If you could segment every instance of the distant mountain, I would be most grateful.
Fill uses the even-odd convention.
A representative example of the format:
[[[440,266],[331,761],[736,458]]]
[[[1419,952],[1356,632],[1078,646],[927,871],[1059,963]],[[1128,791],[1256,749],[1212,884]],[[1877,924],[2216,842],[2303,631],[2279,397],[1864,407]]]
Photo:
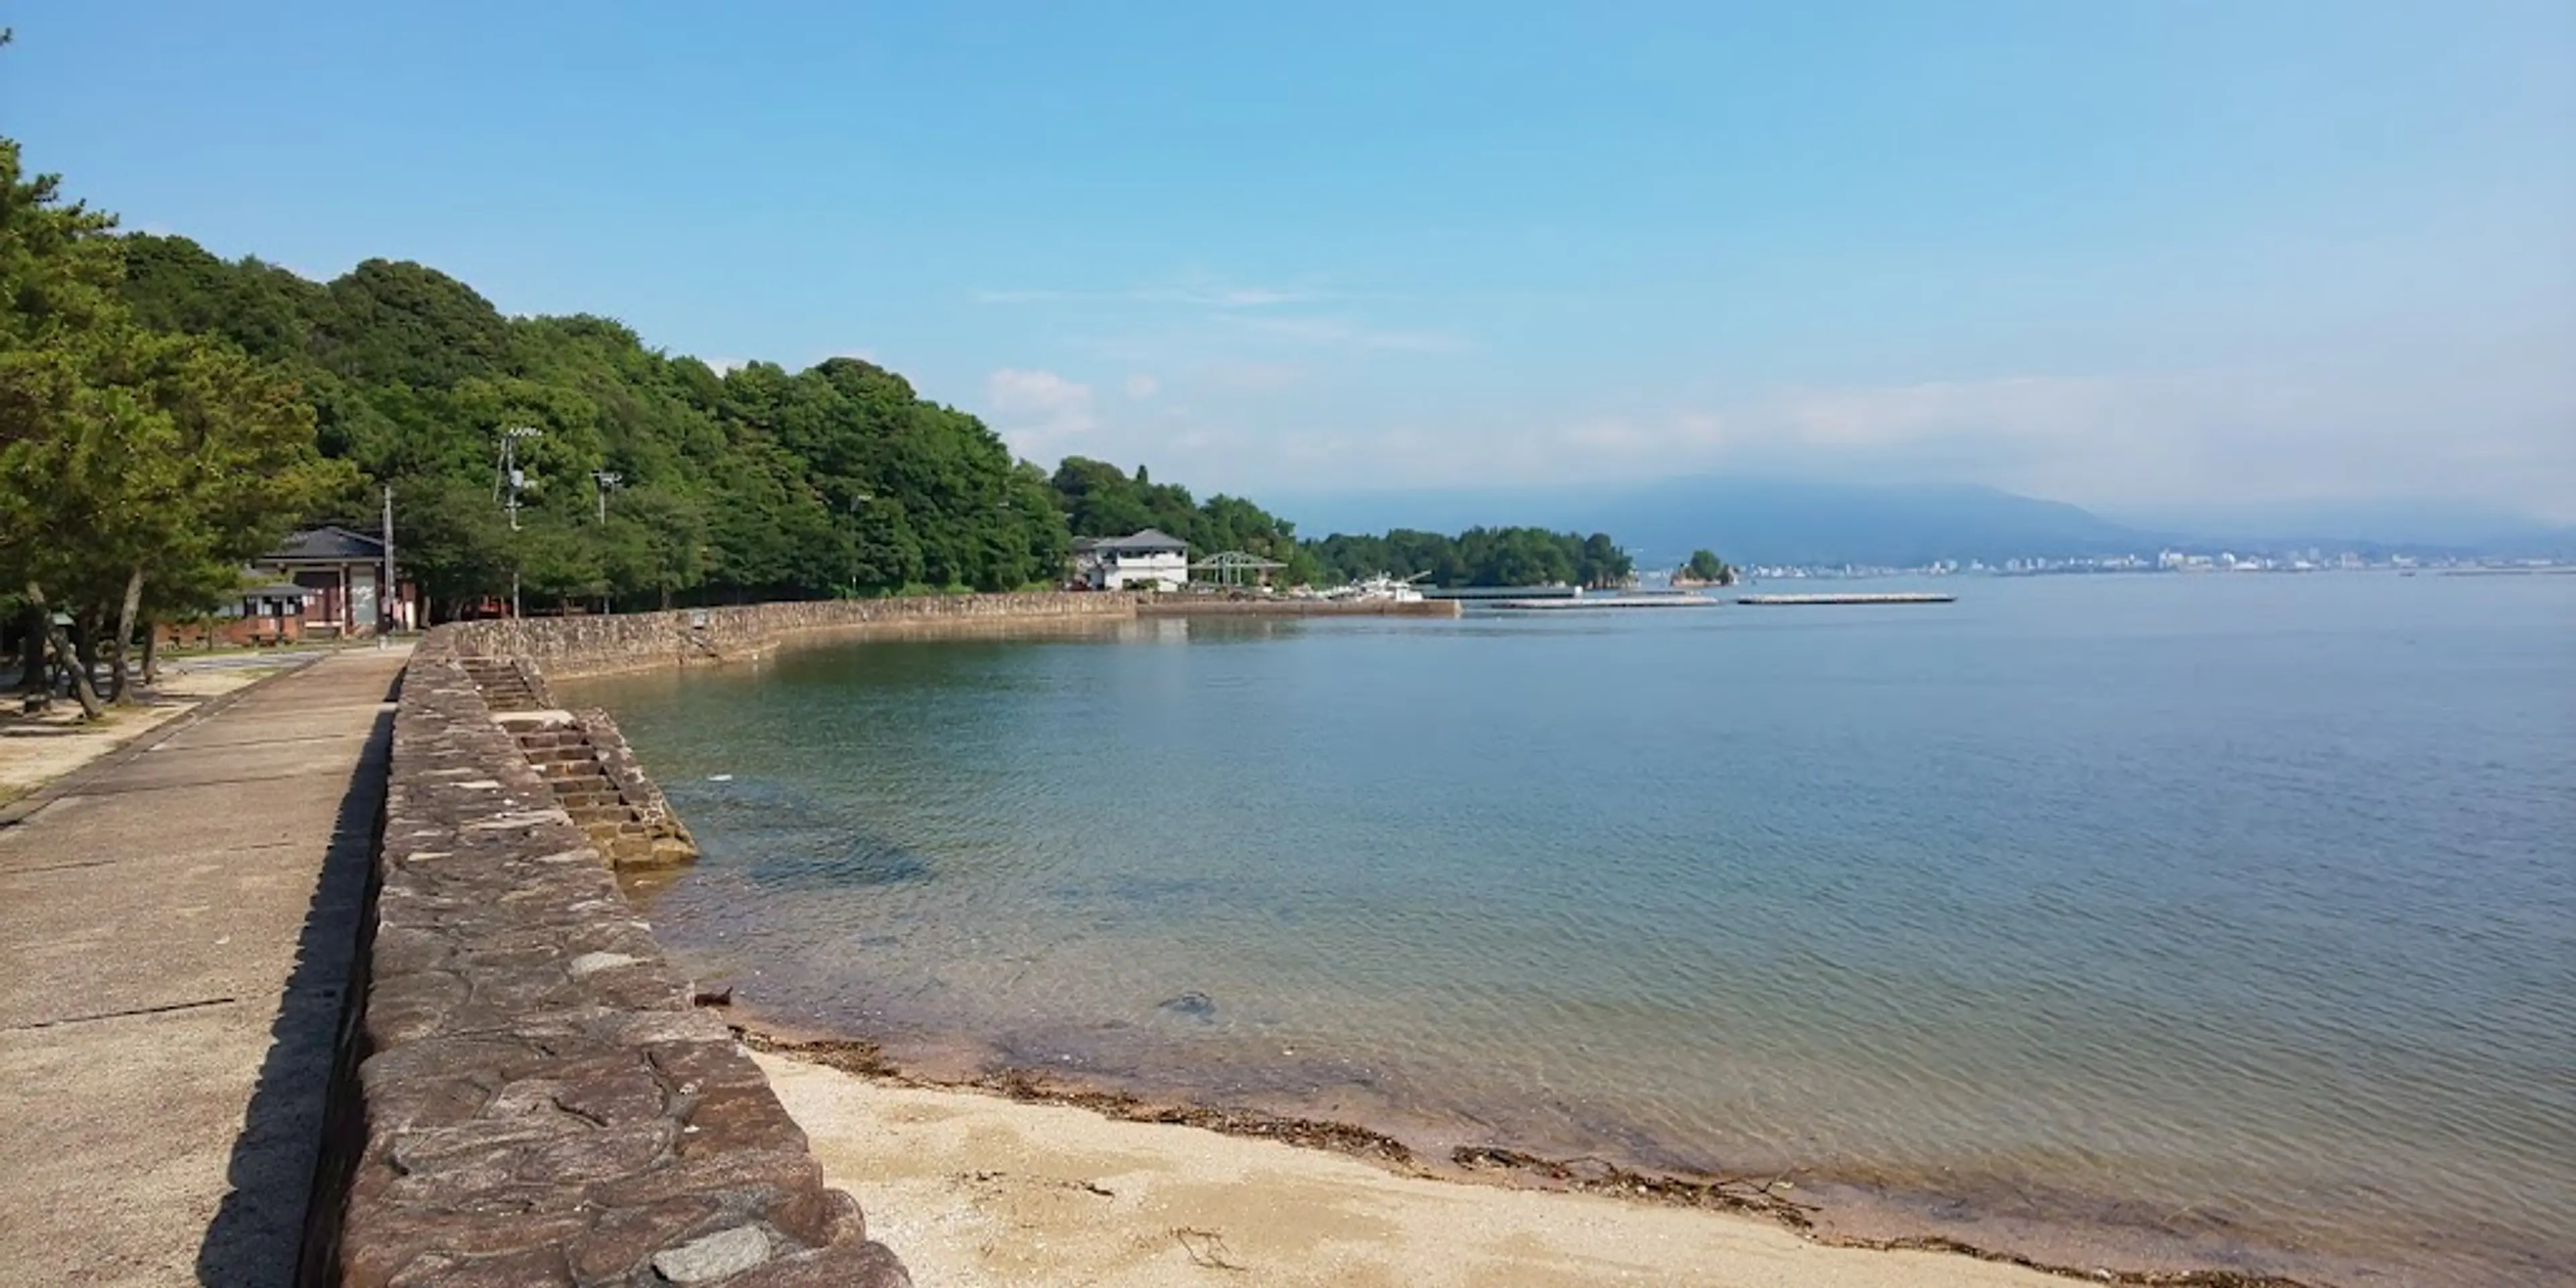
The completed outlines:
[[[1736,564],[1917,566],[1940,560],[1999,562],[2017,558],[2074,558],[2159,552],[2278,554],[2308,549],[2386,555],[2576,558],[2576,528],[2551,526],[2502,511],[2444,503],[2375,502],[2195,510],[2115,520],[2077,506],[1971,485],[1872,486],[1811,480],[1729,477],[1687,477],[1638,484],[1266,496],[1307,537],[1405,527],[1452,533],[1470,526],[1526,525],[1612,534],[1645,568],[1680,562],[1694,548],[1710,548]]]
[[[2117,524],[2076,506],[1975,486],[1880,487],[1801,480],[1698,477],[1631,485],[1279,497],[1273,503],[1307,535],[1406,527],[1453,531],[1472,525],[1523,524],[1610,533],[1646,566],[1678,561],[1695,548],[1711,548],[1738,564],[1844,564],[1917,565],[1944,559],[1998,561],[2014,558],[2151,553],[2176,539]]]
[[[2169,510],[2144,520],[2146,526],[2200,534],[2202,541],[2245,549],[2285,549],[2304,548],[2418,550],[2437,549],[2497,556],[2576,555],[2576,528],[2549,525],[2520,514],[2479,505],[2444,501],[2373,500],[2290,503],[2258,507],[2236,506]]]

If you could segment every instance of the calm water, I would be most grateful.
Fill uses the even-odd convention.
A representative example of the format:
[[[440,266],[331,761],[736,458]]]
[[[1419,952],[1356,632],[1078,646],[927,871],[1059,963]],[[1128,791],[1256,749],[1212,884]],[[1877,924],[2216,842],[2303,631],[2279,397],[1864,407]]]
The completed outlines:
[[[771,1009],[902,1044],[971,1037],[986,1054],[1180,1092],[1372,1119],[1435,1141],[1493,1140],[1668,1166],[1800,1174],[1812,1194],[1876,1194],[1889,1211],[1968,1238],[2291,1271],[2336,1282],[2571,1282],[2576,1264],[2576,579],[2353,575],[1960,580],[1950,607],[1724,609],[1410,622],[1139,622],[1090,637],[883,643],[791,654],[759,667],[594,683],[574,695],[612,707],[709,852],[651,911],[668,944]]]

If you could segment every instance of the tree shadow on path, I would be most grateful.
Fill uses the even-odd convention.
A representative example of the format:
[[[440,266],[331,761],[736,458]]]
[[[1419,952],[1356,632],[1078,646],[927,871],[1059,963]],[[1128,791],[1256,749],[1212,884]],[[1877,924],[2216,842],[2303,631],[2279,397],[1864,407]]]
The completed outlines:
[[[196,1261],[198,1283],[209,1288],[277,1288],[330,1281],[319,1262],[329,1250],[330,1212],[319,1230],[306,1217],[318,1206],[337,1208],[339,1177],[322,1173],[337,1051],[363,979],[359,968],[387,783],[393,714],[389,706],[377,713],[341,804],[297,944],[295,965],[277,1002],[272,1037],[228,1165],[229,1189],[208,1228]]]

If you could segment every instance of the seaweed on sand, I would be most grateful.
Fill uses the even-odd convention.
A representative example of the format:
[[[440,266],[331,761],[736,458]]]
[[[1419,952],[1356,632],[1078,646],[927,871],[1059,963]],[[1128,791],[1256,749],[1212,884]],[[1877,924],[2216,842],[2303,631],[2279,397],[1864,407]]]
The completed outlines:
[[[1802,1231],[1811,1228],[1813,1207],[1782,1194],[1784,1177],[1763,1181],[1731,1177],[1692,1178],[1641,1173],[1589,1156],[1566,1159],[1552,1159],[1501,1147],[1461,1146],[1452,1151],[1451,1163],[1470,1172],[1506,1171],[1564,1189],[1685,1206],[1713,1208],[1760,1214]]]
[[[1816,1231],[1814,1215],[1822,1209],[1791,1197],[1788,1177],[1681,1176],[1633,1171],[1590,1155],[1558,1160],[1496,1146],[1459,1146],[1447,1161],[1460,1172],[1618,1198],[1763,1216],[1828,1245],[1876,1249],[1948,1252],[2080,1280],[2148,1288],[2311,1288],[2298,1279],[2225,1270],[2115,1271],[2053,1264],[1940,1236],[1869,1239]],[[1349,1124],[1245,1110],[1150,1102],[1132,1094],[1062,1086],[1038,1071],[1004,1067],[961,1082],[923,1078],[901,1070],[874,1043],[839,1039],[789,1040],[737,1026],[733,1030],[745,1045],[892,1084],[933,1089],[972,1089],[1023,1102],[1073,1106],[1125,1121],[1180,1124],[1353,1155],[1415,1174],[1431,1174],[1406,1145],[1391,1136]],[[1222,1243],[1194,1247],[1191,1231],[1174,1231],[1194,1260],[1209,1268],[1240,1269],[1223,1261]]]
[[[1037,1071],[1003,1067],[962,1082],[944,1082],[912,1076],[885,1058],[877,1044],[846,1040],[787,1041],[737,1027],[738,1038],[755,1049],[790,1056],[870,1078],[918,1087],[975,1089],[1017,1101],[1083,1108],[1117,1120],[1193,1126],[1230,1135],[1276,1140],[1302,1147],[1329,1150],[1409,1169],[1417,1167],[1413,1152],[1395,1137],[1350,1124],[1242,1109],[1152,1102],[1129,1093],[1063,1086]]]

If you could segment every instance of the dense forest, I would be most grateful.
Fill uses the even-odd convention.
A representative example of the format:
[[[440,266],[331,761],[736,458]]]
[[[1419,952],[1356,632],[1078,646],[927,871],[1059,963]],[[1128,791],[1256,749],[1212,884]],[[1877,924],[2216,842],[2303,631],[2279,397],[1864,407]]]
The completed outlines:
[[[1515,528],[1300,541],[1291,524],[1238,497],[1192,493],[1100,461],[1069,457],[1053,472],[1019,459],[974,415],[922,398],[901,376],[865,361],[837,357],[796,373],[762,361],[723,371],[651,348],[622,323],[594,316],[507,317],[469,286],[423,265],[373,259],[324,284],[252,258],[224,260],[184,237],[118,234],[113,217],[63,198],[53,177],[21,175],[18,144],[0,137],[0,295],[8,300],[0,368],[0,609],[31,623],[60,610],[71,618],[57,655],[117,655],[139,626],[204,609],[235,589],[240,568],[293,526],[327,521],[372,532],[389,489],[404,575],[419,583],[434,620],[505,601],[516,581],[532,611],[1050,586],[1064,577],[1072,539],[1158,527],[1189,542],[1196,557],[1238,549],[1281,563],[1280,585],[1427,572],[1439,585],[1618,581],[1630,570],[1610,539]]]
[[[1325,575],[1309,545],[1296,539],[1293,526],[1244,499],[1218,494],[1199,504],[1184,486],[1153,483],[1147,466],[1139,465],[1132,479],[1112,464],[1080,457],[1067,457],[1050,480],[1074,537],[1124,536],[1151,527],[1189,542],[1194,559],[1225,551],[1241,551],[1285,565],[1272,578],[1279,585],[1312,584]]]
[[[1431,584],[1440,587],[1568,584],[1596,588],[1625,584],[1633,573],[1633,562],[1605,533],[1584,537],[1532,527],[1471,528],[1458,536],[1399,529],[1380,536],[1333,535],[1311,545],[1314,554],[1329,580],[1348,580],[1383,572],[1400,578],[1421,575]]]

